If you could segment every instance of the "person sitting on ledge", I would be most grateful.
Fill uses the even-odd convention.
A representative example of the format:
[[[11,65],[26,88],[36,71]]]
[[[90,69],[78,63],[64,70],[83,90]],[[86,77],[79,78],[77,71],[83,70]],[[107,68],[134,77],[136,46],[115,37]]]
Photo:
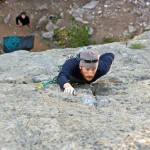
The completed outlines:
[[[71,84],[75,83],[84,84],[89,84],[95,81],[99,78],[107,73],[110,69],[110,67],[114,59],[114,55],[111,53],[106,53],[100,56],[97,52],[91,51],[84,51],[79,54],[79,57],[69,59],[64,63],[60,72],[57,77],[57,83],[59,84],[60,88],[64,90],[65,93],[70,93],[68,94],[76,95],[76,91],[75,90]]]
[[[26,25],[27,25],[29,29],[32,29],[30,22],[30,20],[29,16],[27,16],[26,12],[21,12],[20,15],[19,14],[16,18],[16,25],[20,27]]]

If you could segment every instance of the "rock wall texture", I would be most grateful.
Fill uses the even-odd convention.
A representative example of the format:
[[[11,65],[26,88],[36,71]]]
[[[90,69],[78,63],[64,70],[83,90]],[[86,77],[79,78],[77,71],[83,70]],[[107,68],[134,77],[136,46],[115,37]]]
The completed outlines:
[[[54,49],[36,53],[35,52],[19,51],[7,54],[0,55],[0,121],[0,146],[1,150],[84,150],[82,149],[89,150],[130,150],[150,150],[150,64],[150,58],[149,41],[150,32],[147,32],[142,35],[129,42],[127,47],[125,43],[115,43],[103,45],[98,45],[73,49]],[[42,90],[36,90],[37,85],[50,80],[58,74],[57,69],[59,64],[61,66],[69,55],[76,54],[87,49],[91,49],[100,52],[100,54],[107,52],[111,52],[115,54],[115,59],[109,73],[90,85],[76,85],[75,88],[78,93],[77,96],[68,95],[62,92],[57,84],[50,85]],[[130,49],[129,47],[132,42],[140,42],[145,44],[147,47],[141,50]]]

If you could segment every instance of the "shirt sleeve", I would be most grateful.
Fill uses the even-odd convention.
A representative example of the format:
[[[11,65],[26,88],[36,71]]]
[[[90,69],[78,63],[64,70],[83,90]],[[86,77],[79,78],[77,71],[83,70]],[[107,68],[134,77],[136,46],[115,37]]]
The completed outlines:
[[[72,58],[74,59],[70,59],[68,60],[64,63],[60,72],[58,75],[57,79],[57,83],[59,84],[62,89],[65,83],[69,83],[69,77],[71,76],[72,72],[79,64],[79,60],[76,59],[78,58]]]
[[[30,20],[28,16],[26,16],[26,23],[29,24],[30,22]]]
[[[114,54],[110,53],[106,53],[102,55],[101,54],[99,62],[98,71],[101,76],[105,75],[110,69],[112,63],[114,59]]]
[[[19,22],[18,22],[20,18],[18,15],[16,18],[16,24],[19,25]]]

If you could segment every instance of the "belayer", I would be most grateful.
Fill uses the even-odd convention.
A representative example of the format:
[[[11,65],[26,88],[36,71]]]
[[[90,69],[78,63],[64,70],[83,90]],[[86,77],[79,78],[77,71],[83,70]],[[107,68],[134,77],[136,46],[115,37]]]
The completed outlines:
[[[22,26],[26,25],[30,28],[28,29],[32,29],[30,22],[30,20],[29,16],[27,16],[26,12],[21,12],[16,18],[16,25],[18,26]]]
[[[75,83],[84,84],[86,83],[89,84],[95,81],[99,78],[107,73],[110,69],[110,67],[114,59],[114,55],[111,53],[106,53],[100,56],[97,52],[91,51],[85,51],[78,54],[81,56],[67,60],[63,65],[61,70],[57,78],[57,82],[60,86],[60,88],[64,90],[65,93],[76,95],[76,91],[75,90],[71,84]]]

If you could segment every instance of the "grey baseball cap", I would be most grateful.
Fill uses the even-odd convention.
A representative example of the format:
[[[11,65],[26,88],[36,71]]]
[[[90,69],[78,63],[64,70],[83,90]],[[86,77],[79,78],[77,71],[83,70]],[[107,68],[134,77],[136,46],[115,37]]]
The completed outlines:
[[[96,67],[98,64],[99,58],[99,54],[97,52],[91,51],[83,51],[85,52],[81,52],[80,55],[80,60],[81,58],[79,65],[79,66],[90,67]]]

